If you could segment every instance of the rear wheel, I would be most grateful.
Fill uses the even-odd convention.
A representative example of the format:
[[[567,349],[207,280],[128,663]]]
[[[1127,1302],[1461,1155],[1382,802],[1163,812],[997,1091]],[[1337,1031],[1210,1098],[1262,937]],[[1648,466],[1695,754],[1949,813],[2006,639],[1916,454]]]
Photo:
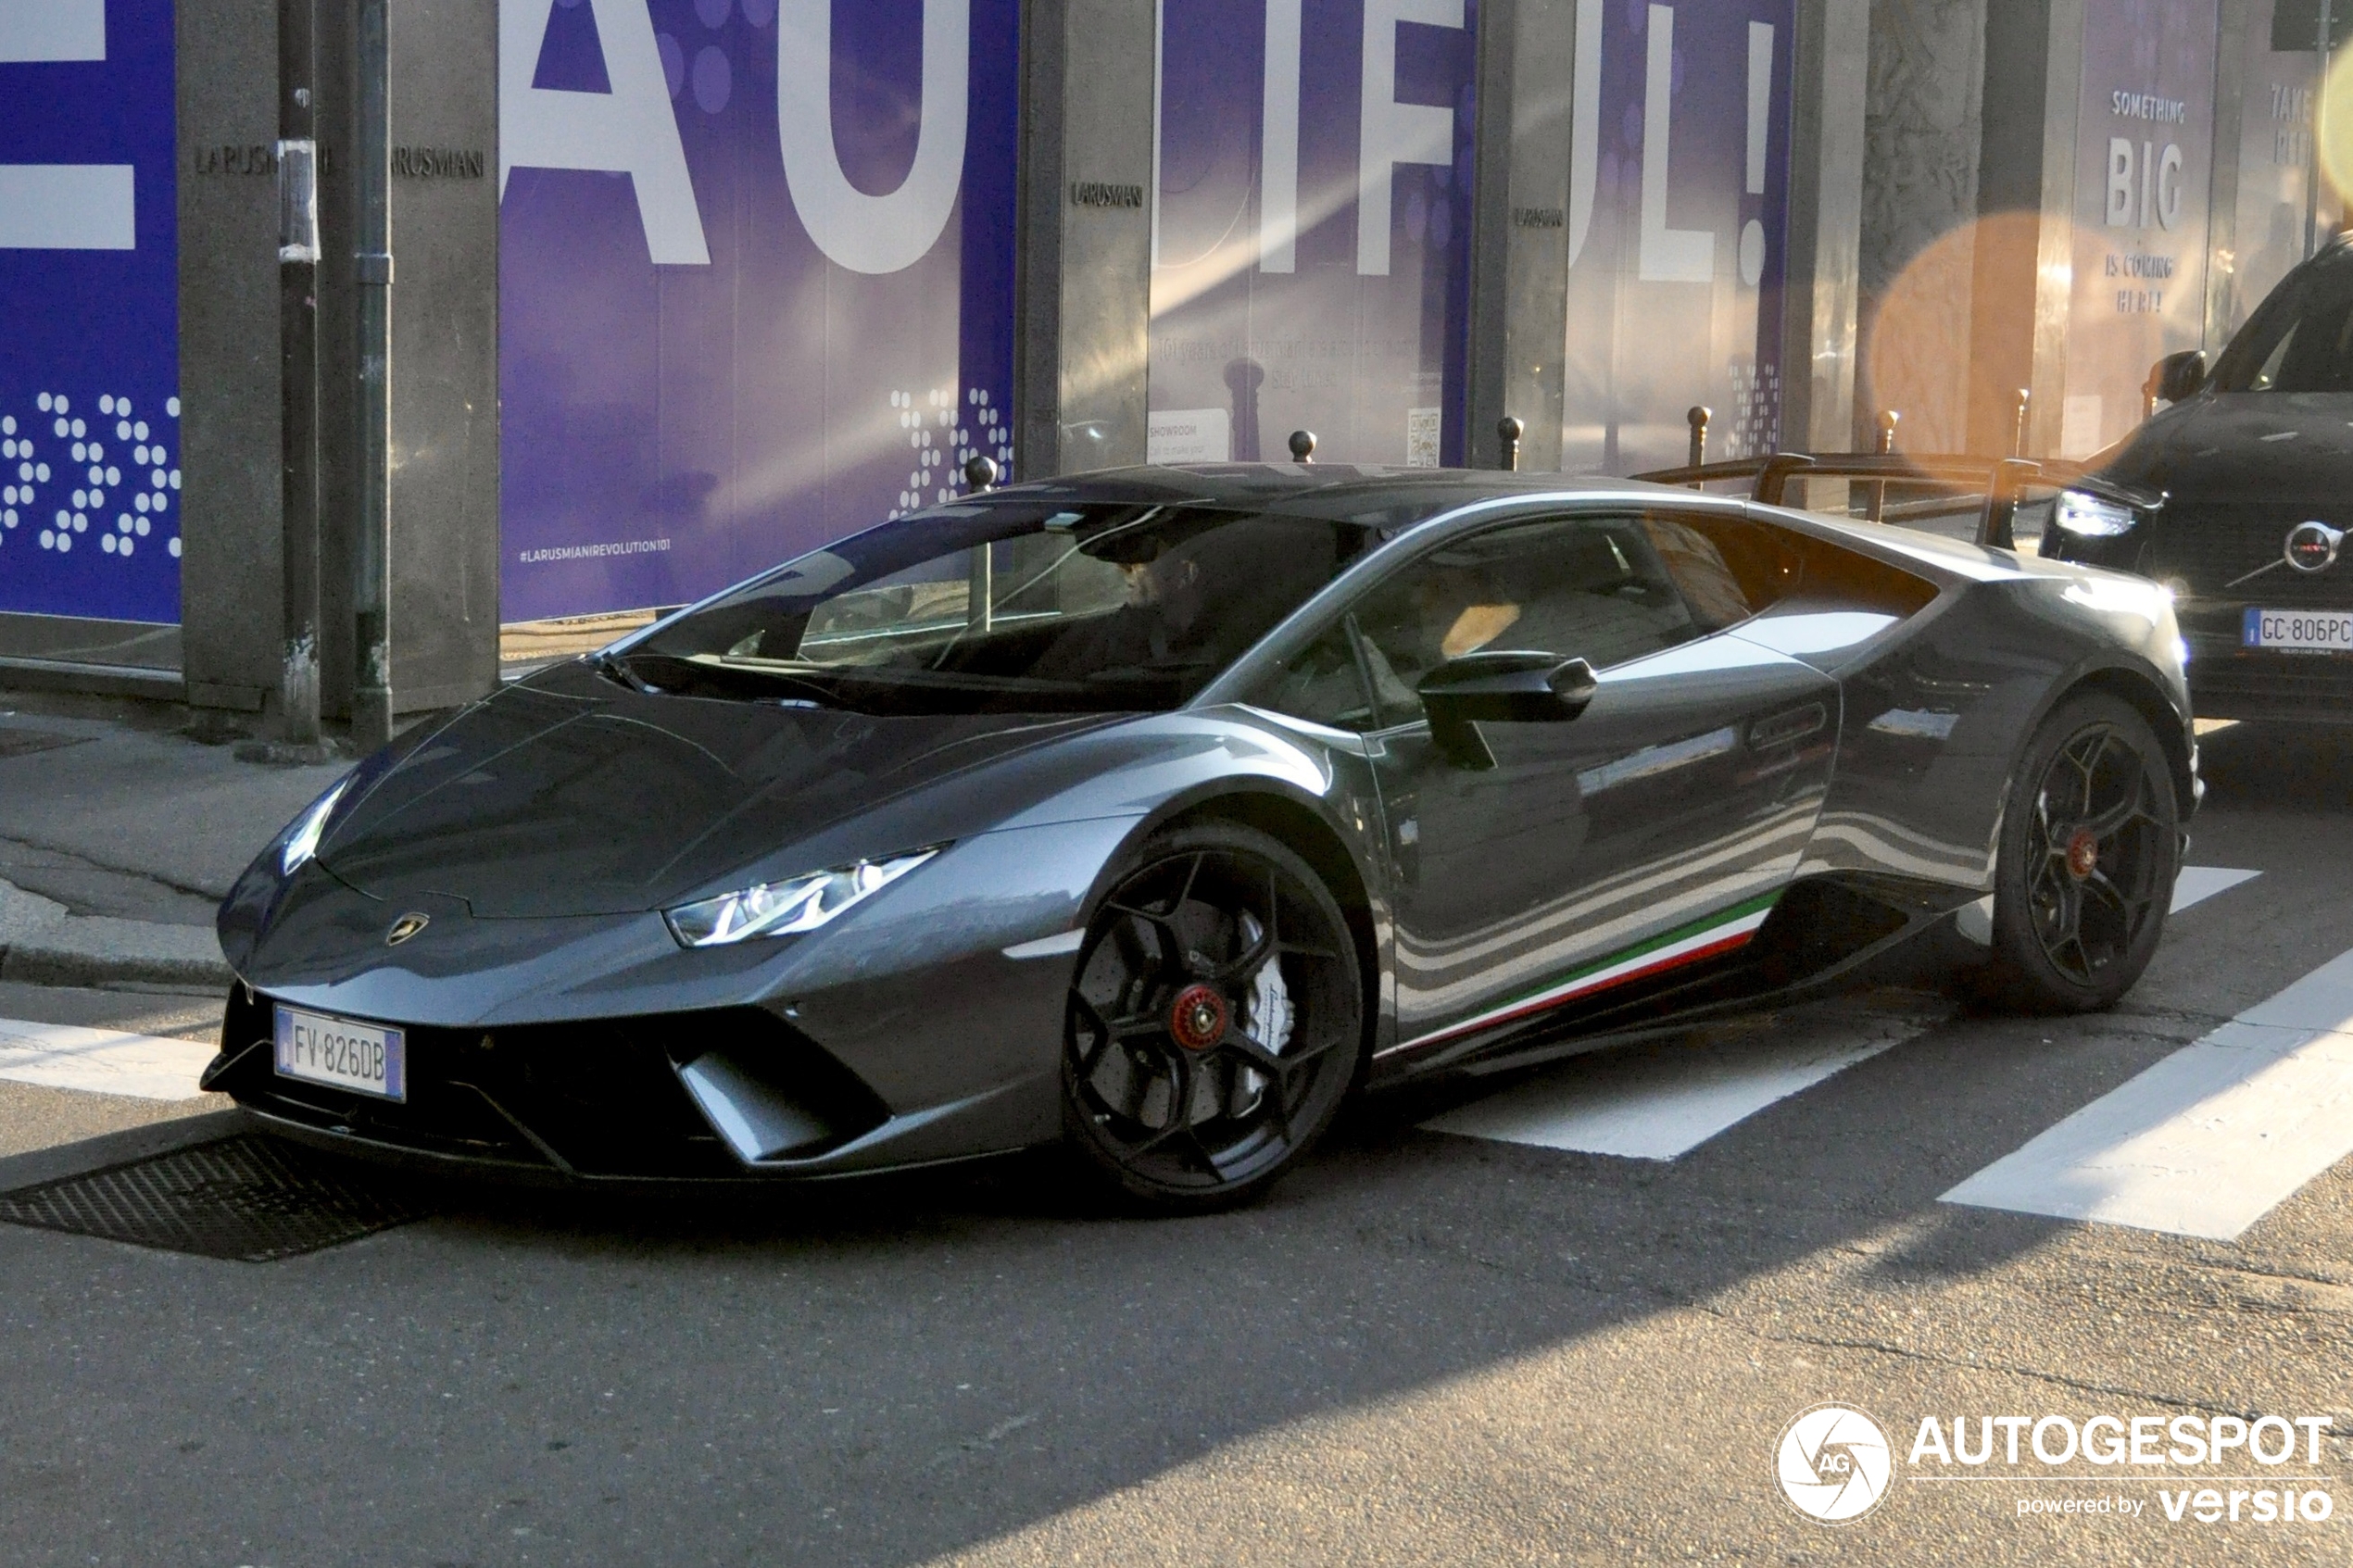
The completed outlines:
[[[1990,1001],[2028,1011],[2082,1011],[2111,1006],[2139,978],[2158,946],[2180,864],[2179,810],[2170,766],[2153,730],[2136,710],[2114,696],[2088,694],[2063,701],[2038,730],[2011,784],[2001,836],[1993,921],[1993,954],[1981,985]]]
[[[1248,828],[1217,824],[1177,831],[1148,841],[1090,923],[1070,995],[1063,1078],[1065,1134],[1089,1170],[1127,1198],[1174,1213],[1223,1208],[1256,1197],[1301,1159],[1330,1123],[1356,1075],[1363,1035],[1363,991],[1353,946],[1338,903],[1304,861],[1274,839]]]

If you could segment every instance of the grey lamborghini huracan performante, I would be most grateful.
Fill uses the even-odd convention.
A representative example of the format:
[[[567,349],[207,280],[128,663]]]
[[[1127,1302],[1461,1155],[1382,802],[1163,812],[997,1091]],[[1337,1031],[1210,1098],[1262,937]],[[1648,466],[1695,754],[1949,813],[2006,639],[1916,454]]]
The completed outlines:
[[[2103,571],[1650,485],[1302,466],[1131,470],[1007,488],[898,520],[786,564],[586,658],[546,669],[368,759],[274,840],[224,903],[218,928],[238,980],[208,1082],[292,1137],[350,1151],[555,1181],[809,1178],[920,1165],[1061,1140],[1110,1189],[1168,1210],[1214,1206],[1260,1191],[1307,1151],[1353,1090],[1542,1060],[1820,986],[1925,933],[1969,960],[1981,989],[2034,1010],[2099,1008],[2134,982],[2158,942],[2198,785],[2177,630],[2162,589]]]

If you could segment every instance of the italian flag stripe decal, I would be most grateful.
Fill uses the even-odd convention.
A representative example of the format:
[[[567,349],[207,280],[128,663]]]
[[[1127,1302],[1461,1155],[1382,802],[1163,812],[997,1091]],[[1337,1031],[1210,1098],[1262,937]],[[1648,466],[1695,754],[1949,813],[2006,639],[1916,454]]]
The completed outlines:
[[[1407,1042],[1401,1048],[1418,1047],[1489,1029],[1588,997],[1603,991],[1744,947],[1764,922],[1780,895],[1777,889],[1653,937],[1592,962],[1522,996],[1441,1030]]]

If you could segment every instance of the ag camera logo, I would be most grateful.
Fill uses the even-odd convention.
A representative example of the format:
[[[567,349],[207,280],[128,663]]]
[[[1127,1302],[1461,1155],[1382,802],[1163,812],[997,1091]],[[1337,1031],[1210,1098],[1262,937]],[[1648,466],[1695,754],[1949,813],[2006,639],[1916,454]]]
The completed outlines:
[[[1876,1508],[1885,1495],[1892,1474],[1892,1451],[1883,1429],[1867,1413],[1844,1404],[1824,1403],[1800,1413],[1783,1431],[1776,1451],[1777,1478],[1785,1496],[1799,1512],[1823,1524],[1839,1525],[1857,1520]]]

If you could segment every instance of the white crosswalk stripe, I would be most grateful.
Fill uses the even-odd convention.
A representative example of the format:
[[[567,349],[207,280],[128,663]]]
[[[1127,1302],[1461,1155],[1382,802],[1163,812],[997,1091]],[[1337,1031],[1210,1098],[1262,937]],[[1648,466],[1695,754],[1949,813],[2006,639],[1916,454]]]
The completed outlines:
[[[2353,1149],[2353,952],[2347,952],[2078,1111],[1944,1195],[1949,1203],[2104,1223],[2217,1240],[2232,1240]]]
[[[1780,1099],[1804,1090],[1932,1026],[1935,1015],[1884,1015],[1830,1003],[1780,1015],[1762,1031],[1731,1039],[1581,1058],[1541,1076],[1423,1123],[1426,1129],[1512,1143],[1653,1160],[1671,1160]]]
[[[2183,866],[2178,875],[2170,909],[2170,913],[2177,913],[2260,875],[2259,871],[2205,866]]]
[[[1935,1017],[1878,1018],[1834,1007],[1801,1010],[1786,1016],[1768,1034],[1712,1044],[1595,1056],[1424,1123],[1427,1130],[1567,1150],[1660,1160],[1673,1160],[1781,1098],[1805,1090],[1934,1024]],[[2178,878],[2171,911],[2180,912],[2260,875],[2256,870],[2187,865]]]
[[[212,1044],[114,1031],[0,1019],[0,1078],[34,1085],[161,1100],[185,1100],[199,1096],[198,1076],[216,1052]]]

